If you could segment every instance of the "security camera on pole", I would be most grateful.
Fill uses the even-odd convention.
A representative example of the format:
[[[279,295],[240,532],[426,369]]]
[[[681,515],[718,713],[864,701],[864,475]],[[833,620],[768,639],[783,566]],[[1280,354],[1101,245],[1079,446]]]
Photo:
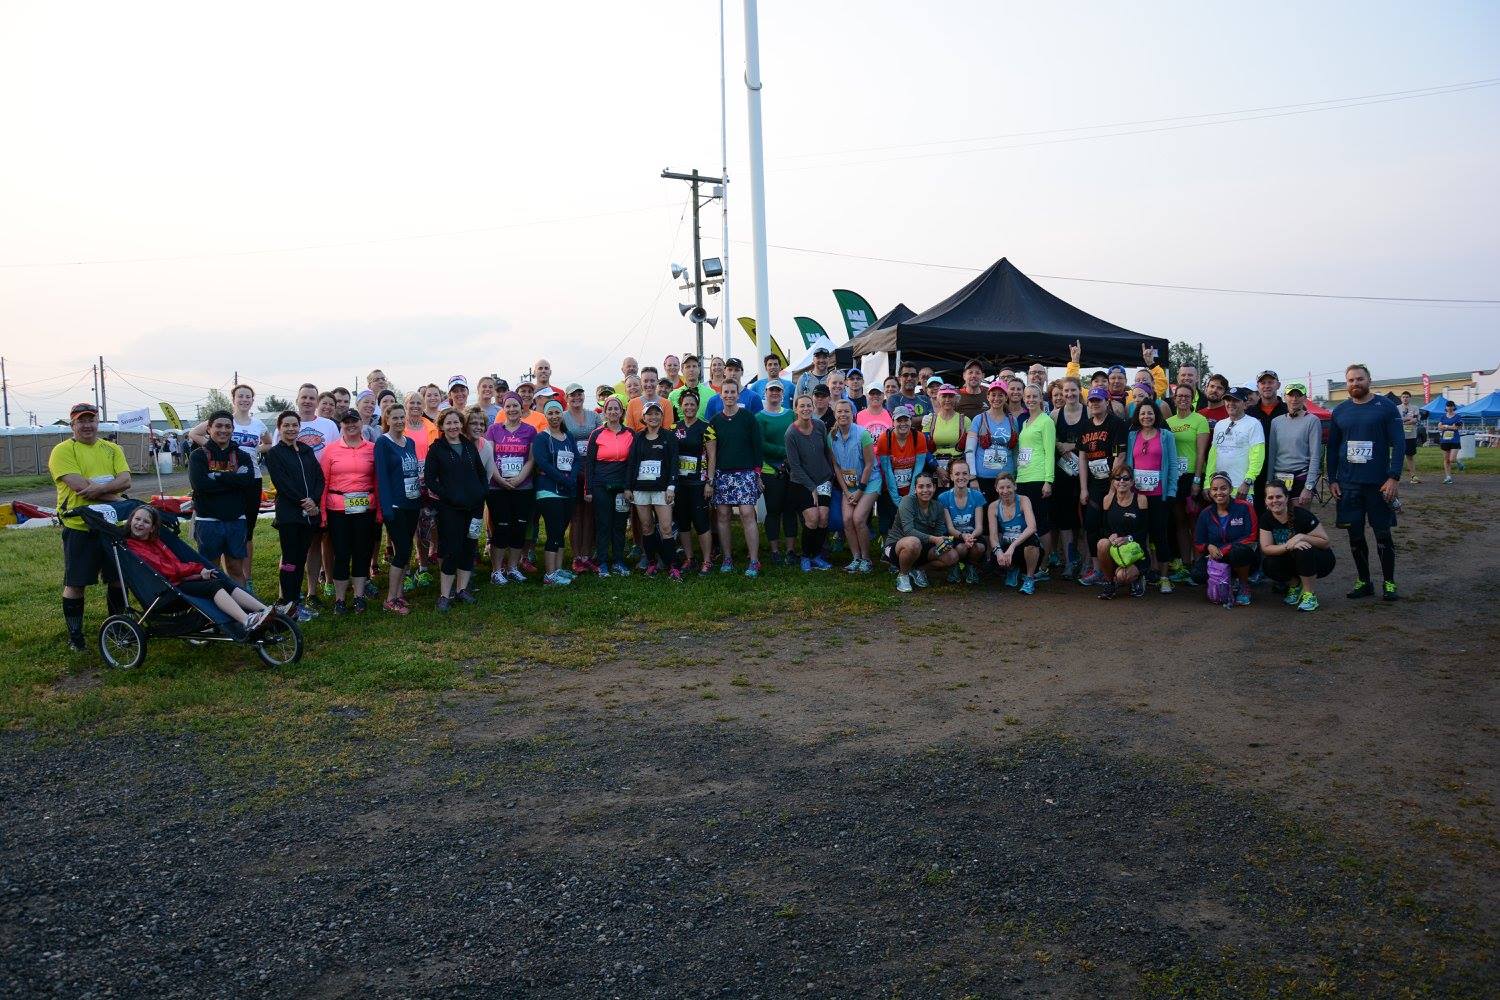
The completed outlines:
[[[672,265],[672,278],[684,278],[680,289],[694,289],[694,304],[679,304],[680,312],[694,323],[696,328],[696,352],[701,361],[704,352],[703,325],[716,326],[718,317],[709,317],[703,306],[704,289],[708,288],[710,294],[717,293],[725,279],[724,269],[718,257],[704,262],[701,255],[700,210],[702,206],[724,196],[724,178],[701,175],[695,168],[690,175],[663,170],[660,177],[688,181],[692,187],[693,225],[693,243],[694,261],[691,276],[687,276],[687,269],[677,263]],[[708,197],[700,199],[699,188],[704,182],[715,185]]]

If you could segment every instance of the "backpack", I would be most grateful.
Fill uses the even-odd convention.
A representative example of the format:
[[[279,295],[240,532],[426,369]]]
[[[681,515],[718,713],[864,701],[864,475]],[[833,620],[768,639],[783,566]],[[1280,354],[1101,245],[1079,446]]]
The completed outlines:
[[[1233,607],[1233,594],[1231,584],[1231,573],[1228,563],[1210,558],[1207,562],[1207,575],[1206,596],[1212,602],[1229,607]]]

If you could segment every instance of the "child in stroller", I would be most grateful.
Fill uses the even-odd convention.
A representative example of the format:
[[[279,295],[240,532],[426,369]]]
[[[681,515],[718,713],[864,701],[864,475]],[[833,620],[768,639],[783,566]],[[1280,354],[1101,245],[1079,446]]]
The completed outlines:
[[[126,548],[181,593],[187,596],[211,600],[216,607],[244,629],[247,635],[259,632],[271,614],[271,610],[246,590],[237,586],[222,574],[201,562],[182,559],[159,537],[161,518],[155,508],[144,503],[131,513],[127,523]]]

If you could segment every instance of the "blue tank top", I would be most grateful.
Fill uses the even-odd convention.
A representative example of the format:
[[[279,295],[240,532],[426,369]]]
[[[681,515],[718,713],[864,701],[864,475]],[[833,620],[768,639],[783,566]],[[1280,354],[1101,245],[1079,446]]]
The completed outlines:
[[[999,541],[1008,544],[1020,536],[1026,529],[1026,520],[1021,506],[1019,493],[1014,500],[1014,514],[1007,519],[1003,512],[1003,506],[997,499],[996,515],[1001,537]]]

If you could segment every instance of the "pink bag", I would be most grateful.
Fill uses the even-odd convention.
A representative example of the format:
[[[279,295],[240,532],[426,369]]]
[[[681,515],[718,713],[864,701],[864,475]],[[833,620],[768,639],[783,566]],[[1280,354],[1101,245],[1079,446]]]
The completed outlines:
[[[1229,565],[1225,562],[1209,558],[1207,562],[1207,582],[1206,591],[1207,597],[1211,602],[1227,606],[1233,606],[1233,594],[1231,584],[1231,574]]]

